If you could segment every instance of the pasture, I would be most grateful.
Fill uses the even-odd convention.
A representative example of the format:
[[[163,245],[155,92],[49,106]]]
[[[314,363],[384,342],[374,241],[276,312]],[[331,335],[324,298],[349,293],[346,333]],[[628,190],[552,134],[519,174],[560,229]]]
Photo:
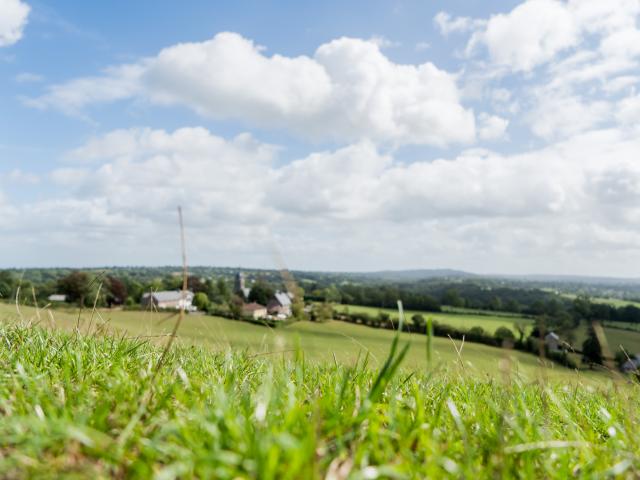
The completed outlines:
[[[301,322],[275,329],[263,326],[211,316],[187,315],[178,332],[178,343],[182,345],[195,345],[204,347],[215,352],[228,351],[245,351],[253,355],[283,358],[291,358],[299,347],[309,361],[321,363],[337,361],[342,364],[351,365],[368,353],[370,365],[375,368],[379,367],[385,359],[394,335],[392,331],[336,321],[323,323]],[[531,354],[466,342],[459,356],[451,339],[435,337],[433,341],[433,363],[440,368],[458,367],[462,362],[463,367],[480,375],[490,377],[500,374],[517,373],[526,379],[552,378],[572,381],[585,375],[592,376],[591,372],[575,372],[550,362],[545,362],[546,367],[541,367],[541,359]],[[81,332],[94,332],[99,325],[107,325],[112,332],[123,336],[147,339],[156,342],[165,341],[177,318],[176,314],[110,310],[99,310],[94,313],[87,311],[83,312],[79,324]],[[408,369],[426,369],[425,345],[426,335],[403,333],[400,338],[411,345],[402,367]],[[56,310],[50,312],[40,311],[40,325],[72,331],[78,324],[78,311]],[[0,303],[0,319],[12,323],[38,323],[35,308],[21,307],[22,321],[14,305]],[[460,348],[462,342],[456,341],[455,345]]]
[[[409,310],[405,311],[405,315],[409,321],[413,314],[421,314],[425,318],[430,317],[437,322],[451,326],[460,329],[467,330],[478,325],[491,334],[493,334],[497,328],[502,327],[510,328],[517,335],[516,325],[520,324],[524,326],[527,332],[533,324],[533,320],[517,314],[507,314],[502,312],[495,314],[488,312],[479,313],[475,311],[470,311],[474,313],[460,313],[466,310],[454,309],[450,312],[428,312]],[[362,313],[366,313],[372,316],[376,316],[380,312],[389,313],[396,323],[398,319],[398,311],[393,309],[389,309],[355,305],[335,305],[335,310],[339,312]]]

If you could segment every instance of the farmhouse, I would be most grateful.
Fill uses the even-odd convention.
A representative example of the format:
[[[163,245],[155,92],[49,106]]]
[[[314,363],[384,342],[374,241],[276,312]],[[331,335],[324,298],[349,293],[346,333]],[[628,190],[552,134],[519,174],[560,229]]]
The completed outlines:
[[[152,305],[158,309],[179,309],[183,308],[188,311],[196,310],[192,303],[194,296],[193,292],[189,291],[182,292],[182,291],[177,290],[175,291],[162,291],[146,293],[142,296],[141,303],[142,307],[148,307]]]
[[[257,303],[253,302],[248,304],[243,305],[242,310],[243,315],[252,317],[254,319],[259,319],[267,317],[268,312],[266,307]]]
[[[67,296],[63,294],[53,294],[48,297],[48,301],[51,302],[66,302],[67,300]]]
[[[545,346],[549,352],[561,352],[561,341],[559,336],[555,332],[551,331],[544,338]]]
[[[290,294],[286,292],[277,291],[267,305],[267,310],[270,315],[274,315],[278,317],[288,317],[292,315],[291,307],[292,303]]]

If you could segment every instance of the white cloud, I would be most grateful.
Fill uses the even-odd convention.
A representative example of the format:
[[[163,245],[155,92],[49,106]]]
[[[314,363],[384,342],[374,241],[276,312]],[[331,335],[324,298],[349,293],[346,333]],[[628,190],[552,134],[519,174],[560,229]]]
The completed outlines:
[[[547,140],[568,137],[594,128],[605,123],[611,119],[611,107],[609,103],[604,101],[587,101],[577,96],[564,94],[550,95],[541,94],[538,104],[525,118],[530,125],[534,134]]]
[[[17,43],[22,37],[24,28],[27,22],[28,16],[31,8],[25,3],[20,0],[0,0],[0,47],[8,46]]]
[[[48,93],[42,97],[34,99],[26,99],[25,103],[30,106],[42,109],[50,107],[55,108],[67,114],[77,116],[83,116],[83,109],[90,104],[111,102],[130,98],[140,92],[139,80],[144,70],[140,65],[126,65],[106,69],[103,76],[78,78],[65,84],[55,85],[48,88]]]
[[[15,76],[15,81],[19,83],[36,83],[40,82],[44,80],[44,77],[40,75],[28,72],[24,72]]]
[[[486,27],[476,29],[466,49],[470,54],[482,45],[486,47],[493,64],[518,72],[528,72],[539,66],[554,60],[561,54],[576,48],[583,48],[591,36],[599,37],[598,53],[606,60],[614,57],[614,63],[636,57],[640,54],[640,32],[637,26],[637,18],[640,13],[640,3],[636,0],[614,0],[606,2],[598,0],[526,0],[509,12],[491,16],[486,23]]]
[[[467,17],[453,17],[447,12],[442,11],[434,16],[434,22],[440,31],[442,35],[446,36],[452,33],[462,33],[472,31],[481,27],[486,23],[484,20]]]
[[[517,71],[528,71],[540,64],[551,60],[558,53],[576,44],[579,39],[580,31],[575,19],[568,10],[564,2],[556,0],[528,0],[513,9],[510,13],[494,15],[488,21],[485,29],[476,32],[470,41],[469,46],[471,50],[478,44],[485,44],[493,61],[500,66],[507,66]]]
[[[186,106],[207,117],[241,120],[253,125],[271,128],[277,127],[296,132],[304,137],[352,142],[366,138],[394,144],[425,144],[442,146],[473,141],[476,132],[473,113],[461,105],[455,77],[427,62],[419,65],[396,64],[386,57],[375,42],[342,37],[320,46],[313,57],[266,56],[263,48],[235,33],[221,33],[206,42],[178,44],[163,50],[157,55],[134,64],[110,68],[101,76],[80,78],[64,84],[51,86],[44,96],[28,100],[28,104],[41,108],[51,107],[77,114],[89,105],[136,97],[157,104]]]
[[[505,135],[509,122],[507,119],[495,115],[491,115],[486,113],[481,113],[478,118],[480,124],[478,130],[479,137],[483,140],[497,140],[501,138]]]
[[[278,150],[245,134],[224,140],[203,128],[184,128],[171,132],[143,128],[117,131],[92,139],[70,155],[84,165],[53,170],[50,177],[59,192],[51,197],[18,206],[2,204],[2,227],[9,246],[15,236],[58,246],[60,256],[82,251],[108,252],[102,257],[114,262],[163,261],[166,246],[175,246],[175,205],[182,204],[189,219],[189,239],[195,258],[202,262],[230,264],[264,251],[268,260],[271,238],[281,245],[287,262],[301,262],[307,268],[365,268],[372,265],[405,267],[434,264],[484,270],[539,271],[547,265],[554,271],[570,260],[572,271],[591,268],[620,273],[628,271],[630,259],[640,259],[640,166],[637,161],[640,137],[612,129],[581,134],[538,150],[508,155],[473,148],[454,157],[405,163],[382,151],[367,140],[337,150],[317,152],[283,166],[277,157]]]
[[[640,95],[636,95],[625,98],[619,102],[618,107],[616,110],[616,116],[619,122],[626,125],[635,126],[636,128],[640,128]]]

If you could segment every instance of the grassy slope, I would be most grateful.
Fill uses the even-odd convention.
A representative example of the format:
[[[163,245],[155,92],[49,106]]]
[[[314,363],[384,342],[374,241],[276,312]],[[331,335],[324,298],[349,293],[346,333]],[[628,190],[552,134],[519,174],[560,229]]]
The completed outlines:
[[[406,314],[408,318],[417,313],[422,314],[425,318],[430,317],[439,322],[454,327],[464,329],[468,329],[475,326],[480,326],[488,332],[493,333],[498,327],[505,326],[515,331],[514,326],[518,322],[529,326],[533,324],[533,320],[514,314],[508,314],[502,313],[494,315],[487,314],[447,313],[446,312],[440,313],[413,311],[407,311]],[[371,307],[354,305],[336,305],[337,311],[345,311],[346,308],[350,313],[361,312],[375,316],[381,311],[391,314],[394,319],[398,316],[397,310]]]
[[[393,332],[338,321],[319,324],[310,322],[300,322],[287,327],[274,329],[216,317],[188,315],[180,328],[179,339],[184,344],[205,346],[214,350],[227,350],[231,347],[236,350],[248,349],[252,352],[264,353],[285,351],[287,356],[291,356],[291,351],[299,346],[311,361],[333,361],[334,356],[338,361],[352,364],[358,357],[366,352],[371,353],[371,364],[377,367],[383,362],[393,336]],[[529,354],[486,346],[467,342],[464,346],[462,356],[468,368],[483,374],[494,374],[502,368],[516,369],[528,379],[550,376],[565,379],[573,379],[577,373],[549,362],[550,368],[541,368],[539,358]],[[151,336],[164,335],[170,332],[176,317],[169,318],[167,313],[158,313],[115,311],[100,311],[101,319],[94,315],[93,326],[105,320],[112,327],[128,332],[128,336]],[[402,334],[402,338],[412,345],[404,365],[409,368],[422,368],[426,367],[425,352],[425,335]],[[438,365],[449,366],[457,362],[458,358],[451,340],[444,338],[433,338],[433,359]],[[55,326],[68,329],[74,328],[78,317],[77,312],[54,311]],[[0,319],[17,320],[16,307],[9,304],[0,304]],[[35,310],[27,307],[21,307],[24,318],[35,320]],[[90,312],[84,312],[81,324],[82,330],[86,331],[90,322]],[[46,326],[50,324],[49,316],[42,312],[42,324]]]
[[[299,360],[284,362],[264,356],[251,358],[238,352],[214,353],[207,349],[182,348],[173,351],[154,379],[160,350],[151,344],[0,325],[0,474],[3,478],[46,477],[51,478],[158,477],[294,479],[301,478],[537,478],[604,477],[614,474],[640,475],[639,397],[637,387],[617,384],[596,390],[584,385],[526,383],[512,377],[487,379],[454,368],[428,376],[419,373],[409,378],[402,374],[383,376],[380,391],[374,388],[376,372],[366,368],[351,368],[330,362],[309,364]]]

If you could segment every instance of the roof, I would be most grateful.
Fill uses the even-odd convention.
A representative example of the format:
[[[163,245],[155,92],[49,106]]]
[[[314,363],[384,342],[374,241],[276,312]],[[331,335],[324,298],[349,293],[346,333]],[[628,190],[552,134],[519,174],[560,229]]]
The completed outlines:
[[[244,311],[248,311],[252,312],[266,309],[266,307],[260,304],[253,302],[254,303],[246,304],[242,307]]]
[[[248,288],[246,287],[241,289],[243,294],[245,298],[248,298],[250,294],[251,290],[251,288]]]
[[[274,296],[275,300],[282,306],[290,306],[291,304],[291,299],[288,294],[289,293],[278,291],[274,294]]]
[[[175,291],[163,291],[153,292],[152,294],[148,292],[143,295],[143,298],[147,298],[151,295],[154,297],[157,302],[174,302],[179,301],[183,299],[183,295],[182,291],[177,290]],[[193,298],[194,294],[190,291],[184,291],[184,298],[188,300]]]
[[[49,302],[50,301],[65,302],[67,297],[65,294],[53,294],[48,297]]]
[[[545,339],[551,339],[559,341],[560,339],[560,337],[554,332],[549,332],[545,337]]]

